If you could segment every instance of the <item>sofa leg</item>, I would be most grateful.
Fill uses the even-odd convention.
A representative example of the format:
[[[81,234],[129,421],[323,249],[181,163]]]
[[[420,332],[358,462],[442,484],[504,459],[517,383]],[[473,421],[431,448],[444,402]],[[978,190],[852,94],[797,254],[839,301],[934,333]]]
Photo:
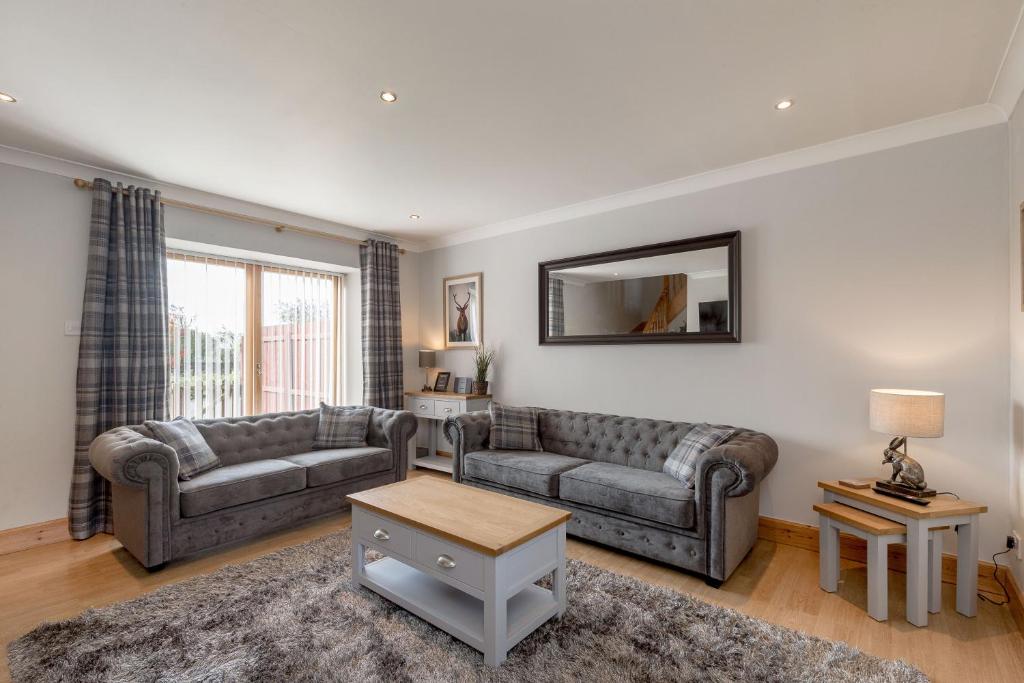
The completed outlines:
[[[705,583],[709,586],[713,588],[718,589],[723,584],[723,580],[716,579],[709,576],[705,576]]]
[[[149,573],[153,573],[158,572],[162,570],[167,566],[167,561],[159,564],[147,567],[145,567]]]

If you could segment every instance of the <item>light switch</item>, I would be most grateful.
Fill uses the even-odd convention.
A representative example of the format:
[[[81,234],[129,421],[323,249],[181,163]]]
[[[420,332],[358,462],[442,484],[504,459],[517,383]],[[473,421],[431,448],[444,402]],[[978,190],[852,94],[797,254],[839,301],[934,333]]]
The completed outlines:
[[[81,336],[81,322],[77,320],[66,320],[64,324],[64,332],[65,336]]]

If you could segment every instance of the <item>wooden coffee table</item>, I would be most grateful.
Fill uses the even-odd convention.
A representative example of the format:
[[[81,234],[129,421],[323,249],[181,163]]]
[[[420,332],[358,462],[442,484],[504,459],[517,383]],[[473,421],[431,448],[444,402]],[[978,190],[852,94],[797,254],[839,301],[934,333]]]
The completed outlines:
[[[498,666],[504,661],[508,650],[553,616],[561,617],[566,607],[565,535],[569,512],[432,477],[419,477],[346,496],[352,504],[352,585],[369,588],[483,653],[488,666]],[[387,556],[366,565],[365,548],[372,548]],[[547,574],[554,574],[550,591],[534,584]]]

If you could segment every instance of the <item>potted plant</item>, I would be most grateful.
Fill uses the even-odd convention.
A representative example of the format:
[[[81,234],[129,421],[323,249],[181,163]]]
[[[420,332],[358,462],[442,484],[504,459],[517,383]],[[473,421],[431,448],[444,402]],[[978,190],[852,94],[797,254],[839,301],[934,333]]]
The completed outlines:
[[[473,386],[473,393],[479,395],[483,395],[488,393],[488,372],[495,358],[496,353],[493,348],[485,347],[478,347],[474,355],[474,363],[476,374]]]

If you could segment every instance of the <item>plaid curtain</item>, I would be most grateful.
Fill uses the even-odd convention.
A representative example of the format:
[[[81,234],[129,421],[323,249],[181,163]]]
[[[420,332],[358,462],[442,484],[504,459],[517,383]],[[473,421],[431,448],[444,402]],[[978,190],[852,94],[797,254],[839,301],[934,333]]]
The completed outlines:
[[[363,382],[363,400],[365,405],[389,409],[400,409],[403,404],[403,369],[399,280],[399,254],[397,244],[369,239],[366,245],[360,245]]]
[[[87,454],[94,437],[116,426],[141,423],[148,419],[165,419],[165,393],[167,381],[167,308],[165,238],[160,193],[133,187],[111,186],[110,182],[98,178],[93,181],[93,197],[87,271],[78,359],[76,441],[69,509],[69,529],[73,539],[85,539],[99,532],[113,532],[109,483],[92,468]]]
[[[564,293],[564,283],[561,279],[549,276],[548,283],[548,336],[565,336]]]

